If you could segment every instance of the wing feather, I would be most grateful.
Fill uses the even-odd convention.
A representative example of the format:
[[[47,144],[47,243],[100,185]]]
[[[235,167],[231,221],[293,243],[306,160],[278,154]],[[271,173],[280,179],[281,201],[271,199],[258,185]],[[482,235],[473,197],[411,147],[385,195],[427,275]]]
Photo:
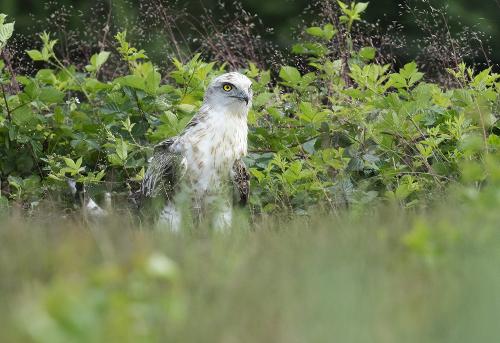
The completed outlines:
[[[170,138],[158,144],[154,148],[154,153],[144,177],[141,187],[141,195],[148,197],[153,197],[162,194],[171,197],[175,191],[176,187],[187,171],[187,162],[184,156],[177,152],[172,151],[172,146],[177,139],[182,136],[188,131],[198,125],[203,120],[209,108],[202,106],[196,115],[193,116],[184,129],[180,136]]]
[[[153,155],[150,161],[141,186],[141,193],[147,197],[154,197],[161,194],[172,197],[176,187],[186,172],[186,159],[182,154],[172,151],[172,146],[177,137],[173,137],[162,142],[155,146]]]
[[[235,162],[233,166],[231,175],[234,188],[235,199],[239,204],[243,206],[247,204],[249,196],[250,188],[250,175],[246,166],[242,160],[238,158]]]

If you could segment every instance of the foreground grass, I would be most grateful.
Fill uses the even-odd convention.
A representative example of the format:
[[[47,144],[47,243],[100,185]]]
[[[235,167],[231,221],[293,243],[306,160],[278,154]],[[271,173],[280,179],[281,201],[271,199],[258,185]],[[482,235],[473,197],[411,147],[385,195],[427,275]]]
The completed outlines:
[[[191,232],[181,235],[162,234],[135,228],[125,220],[116,219],[96,227],[68,221],[5,219],[0,226],[0,342],[364,342],[496,342],[500,337],[497,321],[500,314],[500,274],[498,266],[500,262],[500,212],[495,210],[500,196],[493,194],[467,206],[448,206],[421,214],[405,214],[393,209],[383,209],[362,217],[301,219],[283,222],[274,219],[253,224],[250,231],[243,222],[226,235],[215,235],[205,231]]]

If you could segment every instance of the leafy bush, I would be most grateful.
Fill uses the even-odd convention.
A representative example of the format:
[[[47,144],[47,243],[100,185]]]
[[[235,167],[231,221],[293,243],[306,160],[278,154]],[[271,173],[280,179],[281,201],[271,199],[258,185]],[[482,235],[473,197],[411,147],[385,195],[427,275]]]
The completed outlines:
[[[314,208],[334,210],[344,206],[362,206],[378,201],[394,202],[406,207],[424,205],[452,184],[461,184],[472,189],[479,189],[490,182],[498,181],[500,138],[497,118],[500,105],[500,76],[489,69],[476,72],[462,63],[456,70],[448,70],[460,87],[446,89],[437,84],[427,82],[415,63],[410,63],[398,70],[374,62],[377,52],[372,46],[354,50],[350,37],[350,31],[367,7],[367,3],[352,3],[348,6],[339,1],[342,12],[340,32],[331,24],[306,29],[307,39],[293,46],[292,51],[309,61],[305,70],[283,65],[276,75],[268,70],[260,70],[251,61],[243,72],[254,81],[255,97],[249,117],[249,154],[247,160],[253,177],[251,203],[253,213],[269,213],[289,209],[299,214]],[[54,51],[57,42],[46,32],[40,35],[41,48],[26,51],[39,68],[35,75],[15,75],[1,62],[2,112],[0,119],[0,168],[2,203],[8,198],[33,209],[43,199],[59,200],[65,189],[68,177],[95,189],[127,194],[136,189],[144,173],[153,144],[179,133],[200,105],[205,87],[211,78],[225,71],[225,64],[204,61],[197,54],[187,63],[172,59],[173,71],[162,77],[146,54],[127,41],[126,32],[116,33],[117,52],[128,69],[128,74],[105,79],[99,74],[112,52],[104,51],[94,54],[85,68],[81,69],[60,60]],[[344,40],[347,51],[339,59],[332,59],[329,41],[337,38]],[[5,43],[12,32],[12,25],[2,23],[0,42]]]

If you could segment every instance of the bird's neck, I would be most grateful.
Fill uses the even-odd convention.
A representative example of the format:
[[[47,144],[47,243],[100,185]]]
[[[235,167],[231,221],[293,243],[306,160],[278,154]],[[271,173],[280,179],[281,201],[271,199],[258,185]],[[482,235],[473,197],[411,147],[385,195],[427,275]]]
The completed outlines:
[[[239,103],[235,103],[230,105],[220,106],[222,105],[214,104],[207,103],[202,105],[202,108],[205,107],[210,110],[206,112],[213,116],[217,116],[229,119],[233,119],[237,118],[246,120],[248,114],[249,108],[246,106]]]

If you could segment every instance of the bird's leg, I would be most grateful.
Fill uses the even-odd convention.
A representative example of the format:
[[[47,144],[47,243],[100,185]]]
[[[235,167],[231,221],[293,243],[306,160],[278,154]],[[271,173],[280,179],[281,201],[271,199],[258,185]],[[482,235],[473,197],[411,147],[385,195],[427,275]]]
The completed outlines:
[[[225,201],[218,206],[215,210],[213,214],[212,223],[214,230],[221,232],[225,232],[229,230],[231,226],[232,220],[232,207],[229,201]]]
[[[169,230],[172,232],[179,232],[181,227],[181,218],[182,214],[176,207],[173,202],[168,202],[163,209],[160,214],[160,216],[156,226],[158,230]]]
[[[192,200],[192,217],[195,227],[199,227],[203,219],[203,215],[206,210],[202,201],[200,198],[195,196]]]

